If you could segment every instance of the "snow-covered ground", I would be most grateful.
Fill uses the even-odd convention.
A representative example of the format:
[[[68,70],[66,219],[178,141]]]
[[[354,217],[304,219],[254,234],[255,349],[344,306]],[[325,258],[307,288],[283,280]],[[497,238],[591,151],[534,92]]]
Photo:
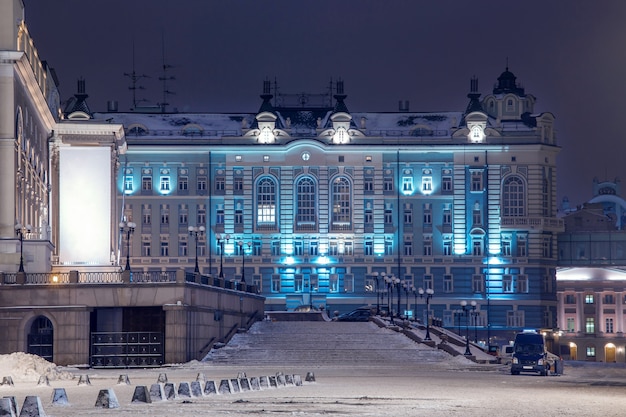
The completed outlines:
[[[0,356],[0,377],[11,376],[15,385],[0,385],[0,396],[14,396],[21,409],[25,396],[39,396],[46,415],[59,417],[88,416],[127,416],[139,414],[157,417],[190,416],[285,416],[396,416],[523,416],[623,416],[626,409],[626,367],[622,364],[566,363],[564,375],[545,377],[530,375],[511,376],[506,365],[476,365],[460,355],[434,364],[402,363],[396,360],[345,367],[320,365],[304,368],[286,364],[280,369],[260,365],[246,369],[195,361],[156,369],[97,369],[61,368],[32,355],[16,353]],[[308,371],[314,374],[316,382],[303,382],[303,386],[290,386],[237,393],[175,399],[149,403],[131,403],[135,386],[155,384],[163,372],[173,384],[195,381],[200,373],[219,384],[219,380],[236,378],[240,372],[245,372],[247,377],[273,375],[277,372],[300,375],[304,379]],[[108,409],[94,406],[101,389],[113,389],[120,408]],[[69,405],[52,405],[53,388],[65,388]],[[77,385],[81,375],[87,375],[92,385]],[[127,375],[131,385],[118,385],[119,375]],[[50,385],[37,385],[42,376],[47,376]]]

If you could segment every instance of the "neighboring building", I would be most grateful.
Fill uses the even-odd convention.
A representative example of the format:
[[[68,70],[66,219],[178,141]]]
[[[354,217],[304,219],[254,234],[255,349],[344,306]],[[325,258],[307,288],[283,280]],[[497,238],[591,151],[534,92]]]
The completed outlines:
[[[254,288],[199,276],[174,267],[149,274],[131,275],[131,270],[122,270],[115,252],[120,246],[119,222],[115,216],[117,197],[115,184],[119,157],[126,147],[123,125],[93,120],[85,101],[84,81],[79,81],[79,92],[62,113],[54,72],[39,57],[24,20],[24,6],[22,0],[1,0],[0,5],[0,197],[0,326],[3,336],[0,340],[0,353],[23,351],[40,355],[59,364],[90,364],[96,366],[150,366],[201,358],[214,343],[227,340],[234,332],[263,316],[263,299]]]
[[[124,125],[127,144],[117,180],[117,217],[131,220],[139,225],[130,243],[132,264],[146,272],[172,267],[191,268],[197,250],[201,272],[254,283],[266,298],[266,310],[289,310],[318,305],[332,311],[346,311],[365,304],[390,306],[392,312],[425,317],[425,303],[412,288],[434,289],[430,314],[443,320],[444,326],[454,328],[467,317],[459,305],[462,300],[478,302],[469,322],[484,338],[498,334],[508,340],[520,328],[556,328],[556,236],[563,224],[556,216],[556,157],[558,152],[551,113],[534,114],[535,98],[518,85],[508,68],[498,79],[492,93],[481,100],[476,79],[472,81],[466,111],[410,113],[406,103],[395,113],[350,112],[341,80],[323,97],[277,95],[266,80],[258,113],[179,114],[99,113],[94,118]],[[187,231],[189,227],[204,227],[207,233],[196,242]],[[396,277],[394,284],[382,280]]]
[[[559,337],[560,353],[565,359],[611,362],[625,362],[626,339],[624,339],[626,306],[626,228],[625,218],[626,202],[620,194],[620,180],[600,182],[594,178],[592,199],[577,210],[564,216],[565,232],[558,236],[559,258],[559,267],[557,271],[557,293],[559,304],[558,321],[561,332]]]

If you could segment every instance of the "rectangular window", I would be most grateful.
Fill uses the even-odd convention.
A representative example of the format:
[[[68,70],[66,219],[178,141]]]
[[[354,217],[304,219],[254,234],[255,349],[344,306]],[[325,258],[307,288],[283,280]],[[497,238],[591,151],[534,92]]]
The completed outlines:
[[[343,251],[344,255],[349,256],[353,256],[353,242],[351,241],[346,241],[344,244]]]
[[[329,279],[329,290],[331,293],[338,292],[338,286],[339,282],[338,275],[336,274],[330,274]]]
[[[501,242],[502,247],[501,251],[503,256],[511,256],[511,241],[506,239],[503,239]]]
[[[127,176],[125,177],[125,181],[124,190],[127,192],[132,192],[133,190],[133,177],[131,176]]]
[[[300,274],[296,274],[294,278],[294,292],[302,292],[303,290],[303,276]]]
[[[520,257],[526,257],[527,255],[527,240],[525,235],[522,236],[518,235],[517,238],[517,256]]]
[[[508,311],[507,312],[507,326],[512,327],[524,327],[525,325],[525,320],[524,311],[516,310],[510,310]]]
[[[160,180],[160,190],[163,191],[170,191],[170,177],[168,176],[162,176]]]
[[[528,277],[525,275],[519,275],[517,278],[517,292],[520,293],[528,293],[529,289],[528,286]]]
[[[425,226],[432,226],[432,205],[429,203],[425,203],[423,206],[423,222]]]
[[[311,241],[309,245],[309,255],[313,256],[317,256],[318,254],[318,242],[316,241]]]
[[[593,317],[587,317],[585,320],[585,332],[588,333],[594,333],[595,331],[595,318]]]
[[[368,193],[370,193],[374,191],[374,183],[373,178],[365,178],[364,181],[364,191]]]
[[[161,223],[162,225],[166,225],[169,224],[169,205],[168,205],[165,204],[161,205],[161,214],[160,212],[161,219]]]
[[[476,225],[482,225],[482,215],[480,206],[477,203],[472,212],[473,224]]]
[[[571,294],[566,294],[565,296],[564,303],[567,304],[576,304],[575,295]]]
[[[187,241],[185,240],[180,240],[179,243],[179,252],[178,256],[180,257],[184,257],[188,256],[188,250]]]
[[[239,208],[235,210],[235,218],[234,216],[235,225],[243,225],[244,216],[243,214],[243,210],[240,208]],[[240,205],[237,206],[240,207]]]
[[[202,192],[206,191],[207,189],[207,177],[205,176],[198,176],[197,179],[197,191]],[[218,188],[218,183],[216,178],[216,191]],[[223,177],[221,177],[222,179],[222,183],[221,181],[222,186],[223,187],[224,181]],[[222,188],[222,189],[223,192],[223,188]]]
[[[575,330],[575,318],[573,317],[568,317],[567,320],[567,332],[574,332]]]
[[[404,207],[404,224],[406,225],[410,225],[414,222],[412,217],[413,211],[412,204],[405,204]]]
[[[502,279],[502,291],[505,293],[509,293],[513,292],[513,280],[511,275],[504,275]]]
[[[273,276],[272,274],[272,279],[271,284],[272,282],[271,288],[271,292],[276,293],[280,292],[281,290],[281,284],[280,275],[274,274]]]
[[[384,212],[384,223],[387,225],[392,225],[393,223],[393,212],[392,207],[391,205],[387,205]]]
[[[595,358],[596,354],[596,352],[595,347],[591,346],[587,346],[589,347],[586,347],[586,356],[590,358]]]
[[[404,241],[404,255],[407,256],[412,256],[413,254],[413,248],[412,241],[408,239]]]
[[[429,289],[433,289],[433,276],[429,274],[425,274],[423,277],[423,285],[424,285],[423,289],[425,290]]]
[[[368,241],[365,241],[364,251],[364,255],[367,256],[372,256],[373,254],[373,242],[370,240],[366,240]]]
[[[205,225],[206,223],[206,209],[204,205],[198,205],[197,212],[197,220],[196,218],[197,225]]]
[[[272,256],[280,256],[280,242],[278,241],[273,241],[271,244]]]
[[[478,274],[476,274],[472,276],[472,289],[474,293],[483,293],[484,291],[484,283],[483,276]]]
[[[442,193],[451,193],[452,191],[452,177],[450,176],[443,176],[442,179]]]
[[[452,254],[452,244],[451,240],[447,240],[443,241],[443,255],[447,256],[451,256]]]
[[[615,304],[615,298],[614,294],[605,294],[603,298],[603,303],[606,304]]]
[[[471,174],[471,191],[476,192],[484,191],[483,190],[483,172],[481,171],[472,171]]]
[[[365,209],[364,220],[364,224],[369,226],[373,225],[373,213],[371,208],[367,208]]]
[[[142,241],[142,256],[145,257],[150,257],[151,255],[151,242],[149,239],[149,237],[147,237],[147,239]]]
[[[187,191],[188,189],[188,180],[189,182],[188,176],[179,176],[178,179],[178,190],[181,191]]]
[[[142,176],[142,190],[145,191],[151,191],[152,189],[152,177],[150,176]]]
[[[444,209],[444,210],[442,214],[442,224],[445,226],[451,226],[452,221],[451,210],[449,209]]]
[[[349,293],[353,293],[354,291],[354,278],[352,274],[346,274],[343,278],[343,288],[344,292]]]
[[[160,250],[160,256],[163,257],[168,257],[169,255],[169,242],[167,241],[161,241]]]
[[[216,225],[218,225],[223,226],[224,224],[225,219],[224,210],[224,205],[222,204],[218,204],[216,210]]]
[[[426,256],[432,256],[432,240],[429,238],[425,238],[423,244],[423,255]]]
[[[413,190],[413,178],[411,177],[403,177],[402,180],[402,188],[403,192],[408,193],[412,192]]]
[[[150,225],[151,223],[151,205],[147,204],[143,204],[145,205],[142,205],[142,223],[145,225]]]
[[[385,243],[385,254],[386,256],[390,256],[394,254],[393,251],[393,241],[389,240],[386,240]]]
[[[180,205],[179,206],[179,225],[187,225],[188,223],[188,208],[187,204],[182,204]]]
[[[594,295],[592,294],[585,294],[585,304],[594,304],[595,300],[594,299]]]
[[[262,254],[262,242],[258,241],[254,241],[253,244],[253,256],[261,256]]]
[[[234,180],[233,187],[233,191],[238,194],[241,194],[243,190],[243,178],[241,177],[235,177]]]
[[[453,292],[453,284],[452,275],[447,274],[443,276],[443,285],[444,291],[445,293],[449,293]]]
[[[430,193],[432,190],[432,177],[428,176],[429,177],[423,177],[422,180],[422,191],[425,193]]]
[[[614,319],[610,317],[606,317],[608,318],[605,318],[605,332],[608,333],[613,333],[614,331]]]
[[[389,177],[385,177],[383,180],[383,188],[385,192],[391,192],[394,190],[393,183],[393,178]]]
[[[474,241],[473,239],[472,245],[473,255],[476,256],[480,256],[482,255],[483,241],[479,239],[475,239]]]

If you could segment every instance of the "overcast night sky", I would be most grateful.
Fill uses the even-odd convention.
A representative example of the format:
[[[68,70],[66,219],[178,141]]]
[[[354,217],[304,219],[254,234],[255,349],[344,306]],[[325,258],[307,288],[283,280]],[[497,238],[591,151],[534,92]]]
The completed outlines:
[[[227,1],[195,0],[25,0],[26,21],[41,58],[57,71],[63,101],[74,95],[79,77],[85,78],[91,111],[105,111],[107,100],[118,100],[120,112],[132,107],[131,79],[123,74],[133,72],[133,47],[136,74],[151,76],[140,80],[137,96],[146,106],[162,102],[162,60],[174,67],[167,75],[177,78],[168,84],[170,109],[193,112],[255,112],[259,109],[263,79],[277,80],[281,93],[326,93],[330,79],[344,80],[348,108],[353,111],[397,111],[399,100],[409,100],[411,111],[463,111],[466,105],[471,76],[479,77],[479,92],[488,94],[507,64],[527,93],[537,97],[535,112],[551,112],[556,116],[558,143],[562,150],[558,160],[558,202],[566,195],[573,206],[591,199],[592,178],[626,181],[626,134],[621,127],[626,107],[626,1],[614,0],[528,0],[521,2],[494,0],[387,0],[237,0]]]

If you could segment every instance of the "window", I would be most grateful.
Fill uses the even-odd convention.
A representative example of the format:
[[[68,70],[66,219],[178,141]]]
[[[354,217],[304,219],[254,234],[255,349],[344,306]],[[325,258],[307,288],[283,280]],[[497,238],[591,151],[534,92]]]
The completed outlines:
[[[507,312],[507,326],[512,327],[521,327],[525,326],[525,320],[524,311],[514,310],[510,310],[508,311]]]
[[[163,257],[168,257],[169,255],[169,242],[165,240],[163,240],[162,242],[161,240],[160,251],[160,256]]]
[[[432,205],[429,203],[425,203],[423,206],[423,222],[424,226],[428,227],[432,227]]]
[[[483,293],[484,291],[484,283],[483,276],[478,274],[476,274],[472,276],[472,291],[475,293]]]
[[[472,242],[472,252],[474,256],[481,256],[482,254],[483,243],[482,239],[476,238],[474,238]]]
[[[272,274],[271,287],[271,292],[276,293],[280,292],[281,290],[281,286],[280,275],[278,275],[274,274],[273,276]]]
[[[585,304],[594,304],[594,295],[592,294],[585,294]]]
[[[161,220],[160,224],[165,225],[169,224],[169,205],[163,204],[161,207],[160,214]]]
[[[589,347],[586,347],[586,356],[590,358],[595,358],[596,354],[596,352],[595,347],[591,346],[587,346]]]
[[[587,317],[585,320],[585,332],[588,333],[594,333],[595,331],[595,318],[593,317]]]
[[[235,225],[239,225],[239,226],[243,225],[244,221],[243,207],[241,203],[237,203],[234,214],[234,221]]]
[[[339,285],[338,275],[336,274],[330,274],[329,279],[329,290],[331,293],[336,292],[338,292],[338,283]]]
[[[384,251],[385,249],[385,255],[390,256],[394,254],[393,251],[393,241],[391,240],[386,240],[385,242],[385,246]]]
[[[182,225],[187,225],[188,223],[188,207],[186,204],[183,204],[179,205],[179,224]]]
[[[423,247],[423,255],[426,256],[432,256],[432,240],[431,236],[424,236]]]
[[[475,171],[471,171],[471,191],[474,192],[479,192],[483,191],[483,171],[479,171],[473,170]]]
[[[225,190],[225,178],[223,175],[219,175],[215,177],[215,191],[220,194],[223,194]],[[198,180],[198,190],[206,190],[206,176],[202,176],[201,178],[199,175]]]
[[[428,176],[424,176],[423,178],[422,176],[422,191],[427,194],[430,194],[432,191],[432,177]]]
[[[482,217],[481,208],[478,202],[476,202],[473,209],[472,213],[473,221],[473,225],[478,226],[482,225]]]
[[[451,209],[449,208],[444,208],[442,214],[442,222],[443,226],[446,226],[451,227],[452,222]]]
[[[429,274],[425,274],[423,277],[423,285],[424,285],[423,289],[425,290],[429,289],[433,289],[433,276]]]
[[[205,205],[198,205],[197,210],[197,225],[205,225],[206,223],[206,210]]]
[[[152,178],[153,177],[144,175],[143,177],[142,175],[142,191],[151,191],[152,189]]]
[[[133,179],[132,175],[125,177],[124,190],[127,192],[132,192],[133,190]]]
[[[443,241],[443,255],[447,256],[451,256],[452,254],[452,241],[449,239],[447,239]]]
[[[567,332],[575,332],[575,318],[573,317],[568,317],[567,320]]]
[[[206,189],[207,179],[205,175],[199,175],[196,181],[196,183],[198,191],[206,191]],[[221,186],[222,192],[224,189],[224,177],[219,177],[215,179],[215,188],[216,192],[219,188],[217,182],[220,178],[222,179]]]
[[[503,256],[511,256],[511,243],[510,239],[506,238],[504,238],[501,242],[501,251]]]
[[[294,278],[294,292],[302,292],[303,290],[303,277],[301,274],[297,274]]]
[[[609,317],[605,318],[605,332],[608,333],[613,333],[614,331],[614,320],[612,317]]]
[[[603,298],[603,303],[606,304],[615,304],[615,298],[614,294],[605,294]]]
[[[272,241],[271,246],[272,256],[280,256],[281,253],[280,248],[280,242],[278,241]]]
[[[517,278],[517,292],[520,293],[528,293],[529,289],[528,286],[528,277],[525,275],[519,275]]]
[[[317,221],[316,200],[317,191],[316,190],[316,185],[312,178],[308,177],[305,177],[298,180],[296,187],[296,203],[297,207],[296,222],[296,227],[300,230],[313,229],[315,226]]]
[[[150,257],[151,255],[151,243],[149,235],[142,238],[142,256],[145,257]]]
[[[243,190],[243,177],[238,175],[234,177],[233,188],[234,193],[237,194],[242,194]]]
[[[385,208],[384,215],[384,221],[385,225],[393,225],[393,208],[391,204],[387,204]]]
[[[354,276],[351,274],[345,274],[343,278],[343,288],[344,292],[349,293],[355,292],[354,291]]]
[[[224,224],[225,217],[224,212],[224,205],[222,204],[218,204],[216,208],[216,225],[223,226]]]
[[[313,256],[317,256],[318,254],[318,242],[316,241],[311,241],[309,245],[309,255]]]
[[[188,256],[188,248],[187,241],[185,240],[180,240],[179,243],[179,251],[178,256],[180,257],[184,257]]]
[[[170,177],[168,176],[162,176],[160,180],[160,190],[163,191],[170,191]]]
[[[565,296],[564,303],[567,304],[576,304],[575,297],[575,295],[573,294],[566,294]]]
[[[403,177],[402,180],[402,188],[403,192],[407,193],[411,193],[413,190],[413,178],[411,177]]]
[[[385,176],[383,179],[383,190],[386,192],[392,192],[394,189],[393,182],[393,178],[389,176]]]
[[[513,292],[513,280],[511,275],[504,275],[502,279],[502,291],[505,293],[509,293]]]
[[[410,238],[405,238],[404,245],[404,255],[407,256],[412,256],[413,254],[413,249],[412,240],[408,239]]]
[[[178,179],[178,190],[181,191],[187,191],[188,189],[188,183],[189,179],[188,176],[179,176]]]
[[[525,197],[525,191],[524,184],[521,178],[515,175],[507,177],[504,181],[502,191],[502,211],[504,217],[519,217],[525,215],[525,205],[524,201]]]
[[[364,218],[364,223],[366,227],[369,226],[373,226],[373,213],[370,202],[365,205]]]
[[[353,242],[351,241],[346,241],[344,244],[344,255],[348,256],[352,256],[353,254]]]
[[[452,177],[450,176],[443,176],[442,179],[442,193],[443,193],[447,194],[452,192]]]
[[[147,204],[143,204],[145,205],[142,205],[142,224],[145,225],[150,225],[151,223],[151,205]]]
[[[367,193],[372,193],[374,190],[374,179],[369,177],[364,179],[364,191]]]
[[[257,184],[257,190],[256,197],[257,211],[256,216],[258,225],[274,225],[276,220],[276,184],[270,177],[262,177]]]
[[[517,256],[520,257],[526,257],[527,255],[527,240],[526,235],[518,235],[517,238]]]
[[[372,256],[373,254],[373,242],[370,240],[366,240],[368,241],[365,241],[364,251],[364,255],[367,256]]]
[[[336,177],[332,182],[332,194],[331,198],[332,208],[332,214],[331,221],[334,230],[345,230],[350,228],[351,224],[351,208],[352,204],[351,197],[351,189],[349,181],[346,177]]]
[[[453,284],[452,275],[447,274],[443,276],[443,289],[445,293],[449,293],[453,292]]]
[[[295,241],[294,244],[294,255],[299,256],[303,256],[304,254],[304,246],[302,241]]]

